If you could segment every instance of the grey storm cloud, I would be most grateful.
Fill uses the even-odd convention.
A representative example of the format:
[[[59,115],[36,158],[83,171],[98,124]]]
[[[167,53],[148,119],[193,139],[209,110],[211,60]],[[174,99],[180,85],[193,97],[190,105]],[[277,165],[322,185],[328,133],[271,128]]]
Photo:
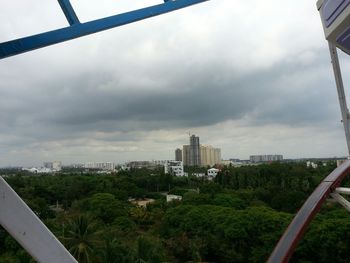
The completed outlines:
[[[213,125],[220,122],[239,119],[249,115],[253,123],[266,122],[294,125],[307,122],[317,122],[328,119],[333,118],[337,110],[332,103],[328,102],[329,98],[334,92],[322,83],[322,78],[311,82],[302,80],[304,71],[311,75],[315,64],[303,65],[296,63],[280,63],[267,70],[258,70],[242,77],[236,76],[224,65],[219,68],[204,67],[199,70],[182,72],[174,76],[169,72],[168,80],[163,87],[155,89],[142,89],[142,83],[125,84],[121,86],[122,81],[112,74],[96,71],[81,75],[67,81],[59,80],[41,84],[35,91],[28,89],[15,100],[11,98],[2,97],[1,112],[4,121],[0,128],[5,129],[20,127],[20,133],[30,132],[30,128],[24,130],[25,125],[33,125],[43,139],[46,129],[49,136],[54,136],[56,130],[58,136],[72,136],[76,133],[87,131],[118,131],[167,129]],[[325,56],[318,59],[317,64],[328,60]],[[300,75],[297,82],[292,76]]]

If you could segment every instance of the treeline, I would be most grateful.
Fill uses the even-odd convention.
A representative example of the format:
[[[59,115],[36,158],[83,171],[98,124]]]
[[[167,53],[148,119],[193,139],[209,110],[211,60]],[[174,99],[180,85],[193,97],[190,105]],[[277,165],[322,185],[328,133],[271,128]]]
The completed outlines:
[[[63,175],[31,177],[22,175],[20,171],[16,171],[17,175],[5,178],[8,182],[80,262],[119,262],[265,262],[276,243],[302,204],[322,179],[336,167],[333,163],[315,169],[307,168],[305,164],[285,163],[274,163],[266,165],[224,168],[213,182],[197,177],[179,178],[163,174],[162,170],[133,170],[107,176],[70,172]],[[334,203],[327,203],[312,224],[293,257],[292,262],[348,262],[350,255],[350,239],[348,235],[350,228],[350,219],[347,212]],[[0,232],[0,262],[19,263],[35,262],[2,228]],[[138,199],[150,198],[155,200],[145,208],[136,206],[129,202],[129,198]],[[168,192],[181,195],[182,201],[166,202],[164,194]]]

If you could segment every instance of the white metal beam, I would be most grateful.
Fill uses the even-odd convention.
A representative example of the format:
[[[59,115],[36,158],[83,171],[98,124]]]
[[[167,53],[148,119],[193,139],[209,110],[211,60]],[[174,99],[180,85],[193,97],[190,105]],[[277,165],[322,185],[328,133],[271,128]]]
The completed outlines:
[[[1,176],[0,178],[0,223],[9,233],[12,237],[16,239],[21,246],[39,263],[78,263],[74,258],[51,232],[7,183]]]
[[[332,65],[335,78],[338,95],[339,102],[342,116],[342,120],[345,132],[346,139],[348,148],[348,156],[350,156],[350,130],[349,111],[347,106],[346,97],[345,93],[344,88],[339,60],[336,46],[332,42],[328,41]]]
[[[335,192],[334,192],[330,194],[332,197],[334,199],[348,211],[350,212],[350,202],[344,198],[344,197],[339,194]]]
[[[340,194],[350,195],[350,188],[339,187],[338,189],[337,187],[335,191]]]

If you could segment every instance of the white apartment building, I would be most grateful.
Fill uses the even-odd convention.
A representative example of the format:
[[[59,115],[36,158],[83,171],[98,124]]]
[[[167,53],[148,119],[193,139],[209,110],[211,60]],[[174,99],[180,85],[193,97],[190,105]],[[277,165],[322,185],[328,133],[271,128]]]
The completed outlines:
[[[307,161],[306,165],[308,166],[306,167],[312,167],[310,168],[316,169],[318,166],[319,165],[315,163],[310,161]]]
[[[211,180],[215,178],[219,172],[221,170],[214,168],[210,168],[212,169],[208,169],[207,174],[208,175],[208,179]]]
[[[89,162],[84,164],[84,168],[89,169],[93,169],[108,170],[112,171],[115,170],[115,164],[111,162]]]
[[[60,161],[54,161],[52,162],[45,162],[43,163],[43,167],[54,171],[61,171],[62,169],[62,162]]]
[[[62,169],[62,165],[61,161],[54,161],[52,165],[54,171],[61,171]]]
[[[171,202],[175,200],[181,201],[182,200],[182,196],[176,195],[171,195],[167,194],[166,196],[166,200],[167,202]]]
[[[184,174],[184,170],[183,163],[180,161],[169,161],[164,164],[164,170],[165,174],[172,174],[179,177],[186,176],[185,172]]]
[[[157,166],[164,166],[166,163],[172,161],[170,160],[154,160],[150,163],[152,163]]]
[[[250,157],[250,161],[253,163],[269,162],[276,161],[282,161],[283,159],[283,155],[251,155]]]
[[[45,173],[46,174],[53,173],[53,170],[52,169],[43,167],[44,168],[38,168],[32,167],[34,168],[22,168],[23,171],[27,171],[31,173],[37,174],[41,174]]]

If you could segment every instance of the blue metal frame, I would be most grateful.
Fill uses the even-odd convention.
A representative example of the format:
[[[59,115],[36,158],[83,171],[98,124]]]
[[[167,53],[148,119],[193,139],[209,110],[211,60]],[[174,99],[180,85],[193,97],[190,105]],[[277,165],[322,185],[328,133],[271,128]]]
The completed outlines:
[[[65,15],[70,25],[76,24],[80,23],[80,22],[69,0],[58,0],[59,4],[60,4],[61,8]]]
[[[204,2],[209,0],[167,0],[162,4],[152,6],[112,16],[84,23],[80,23],[78,18],[75,13],[73,8],[68,0],[58,0],[59,3],[70,25],[71,26],[59,29],[27,37],[0,43],[0,59],[16,55],[44,47],[73,39],[116,27],[135,22],[141,20],[159,15]]]

